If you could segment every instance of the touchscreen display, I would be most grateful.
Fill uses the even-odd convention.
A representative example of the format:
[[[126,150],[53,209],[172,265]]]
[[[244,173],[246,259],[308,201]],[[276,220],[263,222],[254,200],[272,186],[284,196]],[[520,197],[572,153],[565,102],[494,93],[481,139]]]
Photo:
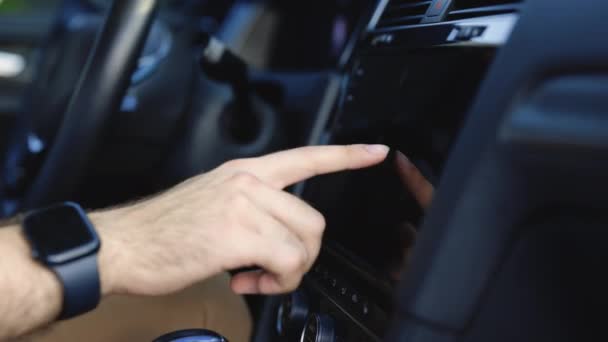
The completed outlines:
[[[368,55],[360,58],[359,63],[365,70],[365,74],[350,85],[352,96],[334,123],[331,132],[330,144],[381,143],[403,152],[433,185],[438,184],[446,161],[463,123],[465,116],[492,59],[494,50],[483,48],[468,48],[449,49],[435,48],[390,56]],[[395,284],[403,273],[408,252],[425,213],[399,175],[394,150],[382,164],[368,169],[345,172],[319,177],[306,183],[303,198],[325,215],[327,223],[324,245],[334,249],[388,282]]]
[[[391,152],[386,160],[381,164],[364,170],[352,171],[321,177],[308,183],[304,197],[314,199],[313,205],[326,216],[327,228],[324,242],[348,257],[356,259],[360,265],[365,267],[389,281],[398,280],[399,276],[408,248],[412,243],[414,238],[412,229],[419,221],[423,211],[413,197],[407,190],[396,172],[395,153]]]

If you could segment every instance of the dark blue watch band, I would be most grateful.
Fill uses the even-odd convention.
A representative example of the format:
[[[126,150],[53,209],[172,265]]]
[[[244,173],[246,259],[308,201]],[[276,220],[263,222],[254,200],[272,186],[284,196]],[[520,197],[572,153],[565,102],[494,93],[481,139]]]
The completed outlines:
[[[63,320],[71,318],[94,309],[99,304],[101,290],[98,269],[97,254],[92,254],[65,264],[52,266],[52,269],[60,280],[63,286],[63,306],[62,311],[58,319]]]

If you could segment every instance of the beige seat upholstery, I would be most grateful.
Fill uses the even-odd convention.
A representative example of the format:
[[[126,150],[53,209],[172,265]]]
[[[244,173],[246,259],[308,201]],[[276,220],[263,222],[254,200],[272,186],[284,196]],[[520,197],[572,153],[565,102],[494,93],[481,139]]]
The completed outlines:
[[[155,338],[166,333],[181,329],[202,328],[213,330],[227,337],[230,342],[244,342],[249,341],[252,328],[251,318],[244,299],[234,294],[229,287],[229,276],[224,274],[213,278],[178,293],[160,297],[141,297],[117,296],[106,298],[96,310],[80,317],[53,325],[49,330],[27,339],[38,342],[69,342],[73,341],[102,342],[150,342]]]

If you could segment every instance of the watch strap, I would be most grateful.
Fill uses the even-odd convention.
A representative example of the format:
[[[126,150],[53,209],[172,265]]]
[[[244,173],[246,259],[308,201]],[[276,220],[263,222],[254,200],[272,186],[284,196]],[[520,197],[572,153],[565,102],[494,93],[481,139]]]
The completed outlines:
[[[64,264],[51,266],[53,270],[63,285],[63,306],[62,311],[58,319],[65,320],[92,310],[97,307],[100,300],[101,289],[98,268],[97,254],[95,253]]]

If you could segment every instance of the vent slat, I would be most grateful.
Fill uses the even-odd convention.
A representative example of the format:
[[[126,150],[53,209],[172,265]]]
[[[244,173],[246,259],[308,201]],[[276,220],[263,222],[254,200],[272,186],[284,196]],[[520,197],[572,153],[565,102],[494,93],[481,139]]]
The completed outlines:
[[[392,0],[386,7],[384,12],[377,23],[376,28],[383,28],[399,26],[419,24],[422,20],[432,2],[431,0]]]
[[[433,0],[389,0],[385,7],[383,12],[375,24],[375,29],[383,29],[417,25],[422,23],[428,10],[433,3]],[[521,9],[525,0],[453,0],[450,6],[449,11],[443,21],[451,21],[486,16],[519,12]]]
[[[416,2],[407,3],[399,4],[393,4],[389,7],[387,9],[385,12],[397,10],[407,9],[417,7],[421,7],[430,5],[433,1],[424,1],[420,2],[418,1]]]
[[[480,8],[495,6],[504,5],[511,5],[521,3],[524,1],[522,0],[457,0],[453,1],[452,10],[460,10]]]
[[[383,18],[385,19],[402,17],[418,15],[423,15],[427,12],[428,6],[420,5],[415,5],[417,6],[412,6],[405,8],[395,9],[397,10],[386,11]]]
[[[377,28],[381,28],[395,26],[411,25],[420,23],[421,21],[424,17],[424,15],[414,15],[416,16],[411,16],[399,18],[389,19],[382,21],[382,23],[377,26]]]
[[[445,20],[448,21],[479,17],[483,16],[503,14],[512,13],[520,11],[522,6],[523,0],[455,0],[451,10],[448,14]]]

